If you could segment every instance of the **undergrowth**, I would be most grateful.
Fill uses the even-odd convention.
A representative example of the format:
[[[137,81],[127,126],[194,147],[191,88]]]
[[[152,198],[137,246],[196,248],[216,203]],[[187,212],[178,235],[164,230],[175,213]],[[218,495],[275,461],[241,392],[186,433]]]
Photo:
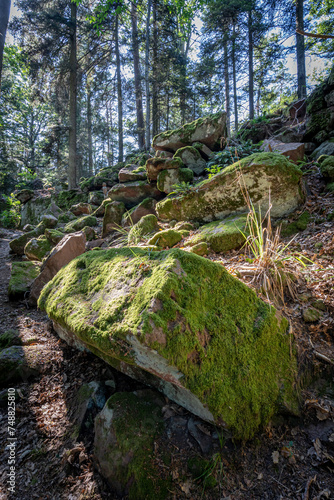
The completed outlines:
[[[210,156],[210,160],[207,164],[206,170],[208,173],[210,178],[223,170],[228,166],[236,162],[241,159],[251,155],[255,153],[261,152],[258,146],[253,144],[252,141],[234,142],[230,141],[230,142],[223,151],[218,152],[214,153]]]

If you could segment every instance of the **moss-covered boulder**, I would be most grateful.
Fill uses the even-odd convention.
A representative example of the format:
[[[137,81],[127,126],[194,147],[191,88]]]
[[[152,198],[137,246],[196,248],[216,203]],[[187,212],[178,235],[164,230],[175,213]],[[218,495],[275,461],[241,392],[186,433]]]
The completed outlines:
[[[295,221],[292,222],[284,221],[281,223],[281,234],[283,237],[287,237],[297,233],[306,229],[310,220],[310,214],[308,211],[304,211]]]
[[[195,254],[200,256],[204,256],[208,254],[208,246],[206,242],[202,242],[198,243],[189,248],[189,251]]]
[[[245,230],[246,222],[246,216],[232,216],[220,221],[215,221],[201,227],[195,235],[187,241],[186,246],[194,246],[201,242],[206,242],[209,248],[216,253],[226,252],[230,250],[240,248],[245,242],[244,234],[248,231]]]
[[[68,211],[59,215],[58,222],[62,224],[65,224],[77,219],[75,215],[72,212]]]
[[[334,155],[334,138],[331,139],[323,142],[319,147],[314,150],[311,156],[313,158],[317,160],[323,155]]]
[[[154,157],[147,160],[146,165],[147,177],[151,182],[157,180],[159,173],[165,170],[176,170],[184,166],[180,158],[166,158]]]
[[[157,182],[157,186],[160,191],[167,194],[171,193],[175,189],[175,185],[183,183],[189,183],[193,181],[194,174],[192,170],[188,168],[181,168],[174,170],[162,170],[158,175]]]
[[[37,238],[34,238],[29,241],[24,248],[24,252],[28,259],[34,261],[42,261],[47,254],[51,251],[54,245],[46,236],[42,235]]]
[[[52,229],[56,227],[58,223],[58,219],[54,215],[48,214],[46,214],[41,217],[41,221],[45,226],[47,228]]]
[[[9,244],[11,251],[17,254],[18,255],[24,255],[24,249],[29,240],[30,240],[39,236],[43,234],[46,228],[44,224],[45,223],[39,223],[37,227],[33,230],[23,234],[17,238],[13,239]]]
[[[99,206],[101,205],[104,199],[104,195],[102,191],[93,191],[89,193],[88,198],[88,203],[92,205]]]
[[[58,230],[54,229],[46,229],[44,235],[45,233],[46,238],[54,245],[57,245],[61,240],[64,236],[64,233]]]
[[[35,225],[41,222],[42,218],[47,212],[50,206],[51,202],[51,195],[45,196],[39,196],[37,195],[30,199],[21,206],[21,225],[22,227],[27,224],[31,224]]]
[[[155,232],[159,230],[158,220],[157,220],[156,216],[152,214],[147,214],[149,215],[144,216],[135,224],[133,226],[129,232],[128,237],[128,242],[131,244],[135,244],[139,243],[142,239]]]
[[[51,359],[50,353],[49,349],[41,345],[21,346],[14,345],[3,350],[0,354],[0,386],[4,386],[10,382],[22,381],[26,382],[31,377],[36,375],[44,370],[48,363],[48,359]]]
[[[104,183],[110,188],[116,183],[118,182],[118,172],[124,165],[124,163],[120,163],[116,165],[111,167],[106,167],[100,170],[96,175],[89,178],[85,179],[80,182],[80,189],[86,193],[102,189]]]
[[[8,295],[10,300],[16,300],[22,298],[29,291],[32,284],[35,279],[38,275],[40,271],[40,267],[39,263],[27,261],[23,262],[16,262],[14,261],[11,266],[11,274],[9,283],[8,288]]]
[[[179,249],[157,252],[148,252],[135,247],[85,253],[60,270],[51,282],[43,288],[38,304],[54,322],[55,330],[71,344],[78,342],[119,370],[162,391],[169,397],[203,419],[230,427],[238,438],[249,438],[261,426],[267,424],[280,403],[288,405],[290,409],[296,407],[296,394],[294,388],[296,363],[288,330],[288,321],[273,308],[259,299],[253,291],[233,277],[221,265]]]
[[[165,150],[175,152],[179,149],[185,146],[190,146],[195,142],[200,142],[206,145],[212,150],[214,150],[220,147],[220,141],[222,137],[226,137],[226,112],[219,112],[186,124],[181,127],[182,128],[161,133],[154,137],[152,145],[155,150]]]
[[[72,221],[67,224],[66,225],[64,229],[65,233],[74,233],[74,232],[82,230],[85,226],[93,227],[97,225],[97,220],[95,216],[91,215],[89,215],[76,219]]]
[[[108,197],[113,201],[118,201],[124,203],[127,209],[132,208],[145,199],[149,197],[158,200],[162,198],[163,194],[159,191],[154,183],[149,183],[145,181],[135,181],[131,182],[118,184],[111,188],[108,193]]]
[[[25,203],[34,197],[34,191],[30,189],[23,189],[21,190],[15,194],[16,199],[22,203],[23,204]]]
[[[186,220],[204,222],[221,219],[235,213],[248,211],[244,195],[244,189],[246,188],[255,208],[260,207],[263,214],[268,210],[269,198],[272,206],[271,213],[273,217],[281,217],[295,210],[303,200],[303,192],[301,186],[302,173],[300,169],[283,156],[277,153],[256,153],[228,167],[210,179],[197,184],[193,190],[187,194],[163,200],[158,203],[156,208],[159,218],[165,220]]]
[[[155,207],[157,202],[151,198],[145,198],[142,202],[135,207],[126,212],[127,213],[123,216],[122,223],[123,226],[127,226],[136,224],[141,218],[147,215],[156,215]]]
[[[82,202],[87,204],[88,198],[88,194],[81,192],[76,189],[67,190],[61,191],[55,195],[55,201],[59,207],[63,210],[69,210],[71,206]]]
[[[148,245],[156,245],[163,248],[171,248],[182,240],[183,235],[182,232],[174,229],[169,229],[161,231],[160,231],[153,236],[148,242]]]
[[[91,214],[93,210],[91,205],[88,203],[81,202],[77,204],[71,206],[70,211],[76,216],[85,215],[89,215]]]
[[[103,217],[105,213],[105,207],[112,202],[109,198],[107,198],[103,200],[101,204],[92,214],[93,216],[98,217]]]
[[[197,149],[191,146],[186,146],[179,149],[175,152],[174,158],[180,158],[185,166],[193,171],[195,175],[201,175],[204,171],[206,167],[206,163]]]
[[[125,205],[121,202],[114,201],[116,202],[111,202],[105,205],[105,213],[103,219],[103,223],[102,236],[103,238],[112,231],[120,227],[122,221],[122,217],[125,211]]]
[[[117,393],[110,397],[101,413],[95,418],[95,430],[94,453],[99,471],[108,482],[117,495],[134,500],[145,500],[153,497],[157,500],[169,498],[170,480],[165,480],[160,477],[158,463],[154,461],[155,449],[154,445],[157,437],[161,436],[164,427],[161,409],[164,403],[153,391],[146,390],[143,395],[126,392]]]
[[[129,164],[120,170],[118,174],[118,178],[120,183],[124,182],[128,182],[140,180],[146,180],[147,175],[146,174],[146,169],[143,167],[138,167],[138,165],[134,164]]]
[[[329,156],[323,160],[320,167],[321,172],[326,182],[333,182],[334,180],[334,156]]]

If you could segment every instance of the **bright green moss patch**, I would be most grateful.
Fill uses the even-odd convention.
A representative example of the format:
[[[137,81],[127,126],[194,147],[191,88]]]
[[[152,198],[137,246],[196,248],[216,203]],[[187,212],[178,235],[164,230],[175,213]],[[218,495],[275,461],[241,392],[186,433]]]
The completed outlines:
[[[183,236],[181,232],[174,229],[169,229],[158,232],[148,241],[149,246],[150,245],[156,245],[160,247],[164,248],[168,247],[169,249],[181,241]]]
[[[266,425],[280,404],[296,407],[297,397],[294,387],[297,360],[291,353],[291,338],[288,334],[288,321],[280,316],[275,309],[259,299],[254,292],[229,274],[223,266],[179,249],[149,253],[135,247],[89,252],[75,259],[61,270],[43,289],[38,304],[57,323],[76,335],[87,347],[107,361],[111,359],[114,366],[121,361],[134,366],[144,366],[146,373],[160,374],[160,389],[165,390],[164,380],[176,385],[182,393],[182,387],[190,390],[211,413],[216,423],[226,423],[239,438],[250,438],[262,425]],[[166,360],[169,368],[155,358],[151,366],[149,357],[142,361],[139,345],[153,349]],[[182,404],[194,412],[194,405],[185,392]],[[174,374],[175,367],[179,375]]]
[[[64,232],[63,234],[61,231],[54,229],[46,229],[45,231],[45,235],[48,240],[55,245],[59,243],[64,236]]]
[[[29,291],[31,285],[35,278],[39,275],[40,269],[40,265],[35,262],[26,261],[24,262],[12,262],[11,275],[8,288],[8,295],[11,300],[18,299],[24,297],[25,293]]]
[[[152,214],[148,214],[140,219],[131,229],[128,236],[128,242],[132,244],[138,244],[146,235],[146,237],[150,234],[159,230],[158,220],[157,220],[156,216]]]
[[[24,253],[30,260],[35,261],[42,261],[46,254],[51,251],[54,245],[46,236],[43,235],[36,238],[31,239],[26,245],[24,249]]]

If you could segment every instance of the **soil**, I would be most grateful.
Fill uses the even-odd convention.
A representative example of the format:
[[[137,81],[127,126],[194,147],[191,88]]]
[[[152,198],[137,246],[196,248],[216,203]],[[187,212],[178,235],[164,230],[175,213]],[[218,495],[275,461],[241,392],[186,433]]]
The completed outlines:
[[[333,321],[334,299],[334,224],[331,218],[334,210],[334,195],[326,192],[316,168],[308,174],[308,201],[299,213],[306,209],[312,214],[312,220],[306,230],[298,234],[290,246],[290,251],[296,250],[312,261],[300,274],[294,298],[286,298],[281,310],[289,317],[296,341],[300,365],[304,375],[300,416],[278,415],[268,427],[247,443],[234,442],[230,435],[221,433],[166,398],[163,413],[166,425],[166,432],[156,443],[154,459],[162,477],[172,477],[171,499],[219,499],[224,500],[278,499],[315,500],[334,498],[334,334]],[[45,362],[36,376],[20,380],[12,386],[16,394],[15,449],[15,493],[11,493],[8,488],[10,449],[7,406],[8,387],[0,391],[0,499],[35,499],[114,499],[118,498],[101,476],[95,465],[93,451],[94,434],[91,415],[77,437],[72,433],[76,423],[76,394],[82,385],[91,381],[110,382],[105,387],[107,398],[112,392],[110,381],[114,382],[117,391],[132,391],[144,387],[110,368],[101,360],[90,354],[72,349],[56,335],[47,316],[34,308],[29,308],[26,301],[9,302],[7,295],[11,261],[17,258],[9,253],[9,241],[18,234],[14,231],[0,229],[0,334],[15,329],[25,345],[38,345],[46,347]],[[250,286],[256,286],[252,267],[242,250],[224,255],[211,254],[207,257],[220,262]],[[306,309],[320,299],[322,308],[320,320],[307,324],[303,318]],[[193,471],[189,465],[189,458],[204,458],[206,465],[202,471]],[[161,459],[166,449],[171,455],[171,462],[167,467]],[[156,498],[153,490],[150,498]]]

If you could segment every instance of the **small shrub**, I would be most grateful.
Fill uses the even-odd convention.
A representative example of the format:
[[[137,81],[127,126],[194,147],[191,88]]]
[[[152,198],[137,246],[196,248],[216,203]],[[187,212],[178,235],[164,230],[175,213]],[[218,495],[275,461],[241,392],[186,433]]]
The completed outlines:
[[[0,217],[0,225],[5,228],[13,228],[13,229],[18,227],[20,223],[20,218],[19,211],[20,203],[15,197],[13,193],[9,196],[3,195],[6,200],[7,204],[7,208],[1,212]]]
[[[210,156],[210,160],[207,165],[206,169],[209,174],[209,178],[210,178],[223,170],[228,166],[232,164],[245,157],[249,156],[254,153],[261,152],[257,145],[255,145],[250,141],[246,141],[227,145],[224,150],[214,154]]]

